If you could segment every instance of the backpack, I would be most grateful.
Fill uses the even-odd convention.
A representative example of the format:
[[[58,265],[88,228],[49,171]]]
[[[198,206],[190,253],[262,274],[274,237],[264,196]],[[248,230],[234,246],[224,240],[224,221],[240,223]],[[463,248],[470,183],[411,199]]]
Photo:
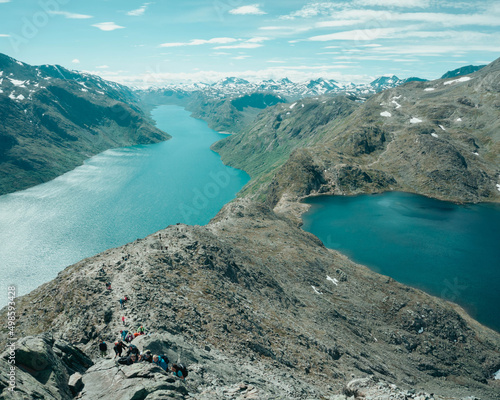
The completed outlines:
[[[182,364],[177,364],[178,368],[182,373],[182,374],[185,379],[188,375],[188,371],[186,367]]]
[[[167,365],[168,364],[170,363],[169,358],[165,355],[161,354],[163,355],[158,355],[159,359],[164,361]]]
[[[130,354],[134,354],[139,355],[140,353],[139,349],[134,345],[132,343],[130,346],[129,344],[129,349],[128,353]]]

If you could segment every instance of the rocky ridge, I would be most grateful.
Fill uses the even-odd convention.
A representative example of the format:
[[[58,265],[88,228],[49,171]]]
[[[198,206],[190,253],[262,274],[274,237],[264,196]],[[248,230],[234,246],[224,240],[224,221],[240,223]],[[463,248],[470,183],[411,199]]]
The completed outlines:
[[[223,354],[227,363],[241,371],[214,387],[236,384],[250,374],[245,368],[255,365],[294,388],[285,394],[272,383],[255,380],[251,385],[263,393],[289,399],[325,398],[339,393],[352,376],[361,377],[368,375],[409,388],[422,388],[443,396],[473,395],[486,399],[494,399],[495,388],[492,376],[500,367],[500,335],[474,321],[459,307],[405,286],[353,263],[338,253],[327,249],[312,235],[304,232],[288,219],[278,216],[264,205],[247,200],[239,200],[229,204],[205,227],[176,225],[123,247],[111,250],[67,268],[53,280],[17,301],[18,336],[35,335],[48,331],[55,337],[77,344],[80,349],[96,358],[99,339],[113,341],[122,327],[121,316],[125,316],[126,327],[143,325],[152,333],[169,333],[177,337],[170,342],[179,344],[182,340],[191,351],[208,347]],[[123,313],[117,300],[126,293],[132,299]],[[185,398],[220,398],[216,393],[212,395],[189,392]],[[195,359],[208,371],[214,371],[200,356]],[[2,344],[9,340],[4,329],[1,334]],[[204,379],[197,387],[211,387]],[[104,289],[107,281],[112,283],[112,291]],[[181,360],[192,361],[183,354]]]

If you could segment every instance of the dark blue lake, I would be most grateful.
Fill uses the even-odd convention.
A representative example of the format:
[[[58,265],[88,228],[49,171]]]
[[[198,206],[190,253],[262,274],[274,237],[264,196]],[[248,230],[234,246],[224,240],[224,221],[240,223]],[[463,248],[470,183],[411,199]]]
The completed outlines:
[[[304,224],[303,229],[318,236],[327,247],[338,250],[357,262],[401,282],[462,305],[473,318],[500,332],[500,205],[486,204],[461,206],[407,193],[390,192],[378,195],[346,196],[323,196],[310,198],[305,201],[311,208],[303,217]]]
[[[7,285],[17,285],[19,294],[25,294],[43,283],[52,279],[65,267],[84,258],[148,235],[177,222],[204,225],[249,181],[247,173],[223,165],[218,154],[210,150],[210,145],[225,136],[208,128],[205,122],[190,117],[190,113],[178,106],[160,106],[152,112],[157,126],[173,136],[171,140],[158,144],[115,149],[104,152],[86,161],[84,165],[47,183],[22,191],[0,197],[0,264],[1,284],[0,307],[7,303]]]

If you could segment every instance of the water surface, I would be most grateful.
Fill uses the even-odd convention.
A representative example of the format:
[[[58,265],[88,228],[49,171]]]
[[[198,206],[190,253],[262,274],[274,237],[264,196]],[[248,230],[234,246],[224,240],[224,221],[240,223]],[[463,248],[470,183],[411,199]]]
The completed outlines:
[[[323,196],[310,198],[305,201],[313,206],[303,217],[304,229],[318,236],[326,246],[340,251],[359,263],[363,264],[380,273],[390,276],[398,281],[460,304],[475,318],[484,324],[500,331],[500,205],[486,204],[461,206],[407,193],[390,192],[378,195],[346,196]]]
[[[171,140],[157,144],[108,150],[86,161],[84,165],[47,183],[22,191],[0,197],[0,266],[1,280],[0,307],[7,303],[7,285],[17,285],[19,294],[24,294],[56,276],[63,268],[84,258],[148,235],[176,222],[205,225],[250,179],[246,173],[223,165],[218,154],[209,149],[210,144],[226,136],[209,129],[205,122],[191,118],[189,112],[178,106],[160,106],[152,112],[158,127],[172,135]]]

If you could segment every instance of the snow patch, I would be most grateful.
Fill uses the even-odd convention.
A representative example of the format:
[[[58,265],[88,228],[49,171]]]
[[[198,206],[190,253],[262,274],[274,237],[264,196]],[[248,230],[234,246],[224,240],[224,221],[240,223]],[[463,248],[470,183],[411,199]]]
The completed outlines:
[[[424,89],[424,91],[433,91],[436,89],[434,88],[428,88]]]
[[[25,87],[24,84],[27,81],[14,80],[16,79],[9,78],[12,83],[16,86],[21,87]]]
[[[496,184],[497,190],[500,191],[500,184]],[[499,379],[500,379],[500,378],[499,377]]]
[[[305,106],[304,104],[301,105],[303,109]]]
[[[424,332],[424,328],[422,327],[421,327],[418,332],[420,334],[422,334]]]
[[[401,98],[403,96],[401,95],[397,96],[395,96],[391,99],[393,100],[397,100]]]
[[[4,90],[0,89],[0,93],[3,93],[3,91]]]
[[[338,286],[339,281],[335,278],[331,278],[330,276],[327,276],[327,280],[332,282],[336,285]]]
[[[14,92],[13,92],[9,94],[9,98],[13,100],[17,99],[16,98],[16,95],[15,97]]]
[[[23,63],[19,61],[16,61],[17,64],[23,66]]]
[[[403,107],[394,100],[392,100],[392,103],[396,105],[396,109],[401,108],[399,107]]]
[[[415,124],[423,122],[421,119],[414,117],[412,119],[411,117],[410,123]]]
[[[84,92],[88,92],[88,90],[84,88],[81,88],[81,91]]]
[[[478,152],[474,152],[471,154],[478,156],[479,156],[479,153]]]
[[[461,77],[461,78],[450,81],[444,82],[444,85],[449,85],[458,82],[465,82],[471,80],[471,77]]]
[[[0,78],[3,74],[3,71],[0,71]]]
[[[434,136],[432,137],[438,138],[439,136],[434,132],[430,134],[432,135],[430,136]]]
[[[462,122],[462,119],[461,118],[457,118],[456,121],[457,122]]]
[[[446,130],[443,126],[444,125],[439,125],[439,126],[443,131],[447,131]]]
[[[319,295],[324,294],[322,292],[318,291],[319,290],[315,287],[311,285],[311,286],[313,289],[316,295],[317,294]]]
[[[386,111],[382,112],[379,114],[384,117],[391,117],[392,115],[390,112]]]
[[[25,98],[21,93],[18,97],[17,95],[17,100],[24,100]]]
[[[292,106],[291,104],[289,108],[292,109],[294,108],[297,103],[293,103]]]
[[[494,374],[493,375],[493,376],[495,380],[500,380],[500,370],[499,370]]]

